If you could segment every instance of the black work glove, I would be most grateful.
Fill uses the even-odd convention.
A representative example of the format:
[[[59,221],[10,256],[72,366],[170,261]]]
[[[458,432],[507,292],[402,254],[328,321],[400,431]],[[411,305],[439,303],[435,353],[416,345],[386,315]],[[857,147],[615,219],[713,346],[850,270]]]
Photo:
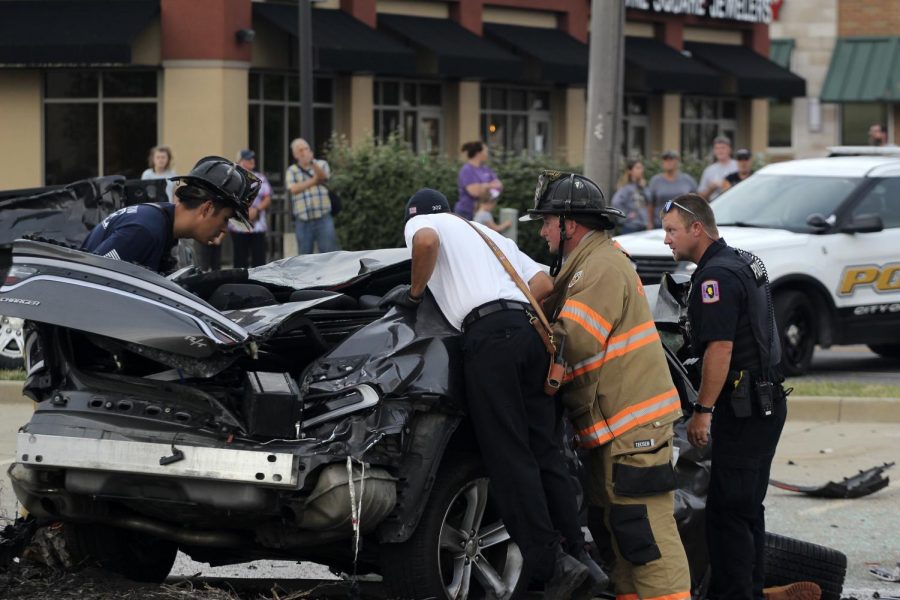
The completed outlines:
[[[379,308],[387,308],[393,305],[414,310],[423,302],[421,297],[416,298],[411,295],[411,286],[407,284],[402,284],[395,287],[382,297],[379,303]]]

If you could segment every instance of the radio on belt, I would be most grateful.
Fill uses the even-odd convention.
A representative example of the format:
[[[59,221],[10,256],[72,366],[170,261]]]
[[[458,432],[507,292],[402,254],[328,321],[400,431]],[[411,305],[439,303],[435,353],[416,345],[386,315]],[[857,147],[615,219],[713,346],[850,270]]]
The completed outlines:
[[[243,401],[243,412],[246,419],[250,435],[278,438],[296,438],[298,426],[301,420],[302,408],[299,389],[289,373],[257,372],[248,372],[246,389]]]

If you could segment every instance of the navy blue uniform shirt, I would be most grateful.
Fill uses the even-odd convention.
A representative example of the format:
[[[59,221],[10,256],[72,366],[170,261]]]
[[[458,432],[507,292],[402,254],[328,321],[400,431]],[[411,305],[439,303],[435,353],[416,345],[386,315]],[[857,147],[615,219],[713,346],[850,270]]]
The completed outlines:
[[[166,203],[157,205],[139,204],[121,209],[110,215],[94,228],[82,245],[82,250],[108,257],[139,264],[159,273],[164,255],[168,254],[176,243],[173,234],[173,228],[175,205]]]
[[[757,354],[748,314],[746,293],[738,278],[732,271],[718,266],[708,267],[707,264],[712,257],[723,251],[730,251],[724,240],[719,238],[704,253],[692,277],[692,285],[688,301],[688,319],[690,323],[690,336],[694,356],[702,358],[708,343],[715,341],[730,341],[734,343],[732,354],[731,368],[747,368],[751,365],[738,365],[737,362],[744,362],[748,356],[755,359]]]

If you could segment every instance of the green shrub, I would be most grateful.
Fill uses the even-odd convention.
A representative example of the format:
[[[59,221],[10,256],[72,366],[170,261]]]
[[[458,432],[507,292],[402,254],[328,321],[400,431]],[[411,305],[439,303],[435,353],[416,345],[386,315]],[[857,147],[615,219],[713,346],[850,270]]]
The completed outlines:
[[[342,249],[353,250],[403,246],[403,207],[410,196],[421,187],[431,187],[444,193],[452,206],[458,198],[457,175],[463,161],[442,155],[416,154],[396,135],[383,142],[376,142],[371,138],[350,148],[346,138],[336,137],[332,139],[328,158],[333,173],[330,185],[341,197],[344,208],[336,219],[336,227]],[[552,157],[533,157],[492,149],[490,165],[497,173],[504,186],[498,207],[516,208],[520,215],[533,206],[534,192],[538,176],[542,168],[581,172],[581,166],[571,167]],[[540,238],[537,223],[519,223],[518,246],[535,259],[546,264],[550,261],[545,242]],[[699,183],[700,177],[708,162],[687,156],[681,163],[682,171],[689,174]],[[647,180],[661,171],[659,156],[644,159]],[[616,189],[603,190],[610,201]]]
[[[398,137],[392,136],[387,142],[377,143],[370,139],[351,148],[345,139],[333,138],[328,159],[333,173],[330,184],[342,199],[343,208],[335,223],[341,247],[346,250],[397,247],[403,246],[403,209],[408,198],[421,187],[430,187],[441,191],[453,202],[456,196],[456,165],[444,157],[415,153]]]
[[[444,193],[452,206],[458,198],[457,177],[462,162],[442,155],[416,154],[396,135],[382,143],[369,139],[352,147],[342,138],[333,138],[328,158],[332,171],[330,185],[342,198],[343,210],[336,219],[336,228],[342,249],[355,250],[403,246],[403,207],[410,196],[421,187],[431,187]],[[559,161],[494,152],[490,163],[505,186],[498,206],[517,208],[520,215],[533,206],[534,190],[540,170],[546,168],[566,168]],[[537,224],[520,224],[518,242],[521,248],[536,259],[546,263],[549,259],[544,241],[539,238]]]

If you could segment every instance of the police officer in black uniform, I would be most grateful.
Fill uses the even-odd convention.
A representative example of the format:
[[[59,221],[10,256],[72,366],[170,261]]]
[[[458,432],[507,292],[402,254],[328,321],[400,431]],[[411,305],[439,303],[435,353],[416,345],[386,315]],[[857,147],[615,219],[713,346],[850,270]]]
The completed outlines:
[[[179,238],[191,238],[203,244],[211,244],[226,231],[226,225],[231,217],[247,222],[249,209],[260,187],[260,181],[253,173],[222,157],[210,156],[200,160],[188,175],[170,178],[183,183],[175,191],[176,201],[172,203],[153,203],[133,205],[115,212],[95,227],[83,243],[82,250],[108,257],[136,263],[158,272],[168,272],[175,267],[170,253]]]
[[[692,355],[702,360],[699,395],[688,425],[688,440],[696,447],[706,446],[712,437],[711,455],[712,465],[706,512],[706,527],[711,567],[710,600],[763,600],[763,568],[765,527],[763,502],[767,490],[770,468],[787,413],[779,363],[781,351],[765,267],[758,258],[730,247],[719,237],[711,207],[697,194],[683,194],[666,203],[662,214],[665,243],[671,248],[676,261],[687,260],[697,264],[687,305]]]

